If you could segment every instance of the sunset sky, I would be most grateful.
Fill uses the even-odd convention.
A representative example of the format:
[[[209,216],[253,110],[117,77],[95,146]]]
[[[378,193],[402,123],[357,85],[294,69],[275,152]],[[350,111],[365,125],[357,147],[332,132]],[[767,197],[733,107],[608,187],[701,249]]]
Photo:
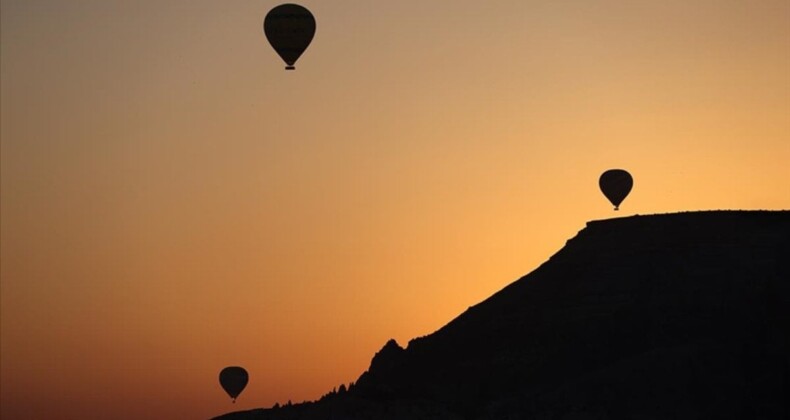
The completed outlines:
[[[390,337],[402,344],[431,332],[548,259],[592,219],[706,209],[790,209],[790,0],[445,0],[304,0],[317,19],[316,39],[290,72],[262,35],[263,16],[280,1],[4,0],[0,3],[1,134],[0,282],[0,415],[4,420],[56,418],[206,418],[230,411],[315,399],[338,385],[354,381]],[[616,213],[598,190],[598,175],[608,168],[626,168],[636,180],[633,191]],[[227,365],[245,366],[251,381],[234,406],[218,385],[218,372]]]

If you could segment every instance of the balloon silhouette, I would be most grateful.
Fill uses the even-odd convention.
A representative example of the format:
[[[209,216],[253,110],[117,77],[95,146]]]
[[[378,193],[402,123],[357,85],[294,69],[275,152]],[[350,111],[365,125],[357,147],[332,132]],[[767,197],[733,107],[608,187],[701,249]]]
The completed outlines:
[[[223,368],[219,375],[219,381],[222,387],[231,398],[234,404],[239,394],[244,390],[248,382],[248,373],[244,368],[236,366]]]
[[[611,169],[604,172],[599,179],[599,185],[601,190],[608,200],[615,206],[614,210],[619,210],[619,206],[626,197],[627,197],[633,186],[633,178],[627,171],[620,169]]]
[[[282,4],[272,9],[265,17],[263,27],[265,35],[274,49],[283,60],[287,63],[286,70],[295,70],[294,64],[310,44],[314,36],[316,28],[316,22],[310,11],[300,5],[292,4]]]

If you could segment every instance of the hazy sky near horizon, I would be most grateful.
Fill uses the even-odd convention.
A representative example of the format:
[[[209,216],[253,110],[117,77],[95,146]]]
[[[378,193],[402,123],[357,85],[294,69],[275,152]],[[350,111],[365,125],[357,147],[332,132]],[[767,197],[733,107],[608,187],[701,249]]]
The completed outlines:
[[[549,258],[589,220],[619,216],[708,209],[789,209],[790,193],[790,1],[675,0],[303,1],[317,19],[316,38],[290,73],[262,36],[262,17],[280,1],[232,1],[2,0],[0,7],[0,259],[0,418],[205,418],[231,411],[317,398],[337,385],[355,380],[389,337],[406,346],[409,339],[428,334]],[[608,168],[625,168],[634,175],[635,188],[616,214],[597,188],[598,175]],[[221,367],[245,365],[251,381],[234,406],[216,383]]]

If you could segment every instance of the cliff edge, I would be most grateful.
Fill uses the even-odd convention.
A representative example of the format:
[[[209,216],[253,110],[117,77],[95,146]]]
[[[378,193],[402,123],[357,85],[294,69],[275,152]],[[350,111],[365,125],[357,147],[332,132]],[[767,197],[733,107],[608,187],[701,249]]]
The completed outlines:
[[[404,350],[392,340],[379,352],[368,370],[343,395],[331,395],[318,402],[272,410],[232,413],[222,419],[482,419],[587,418],[787,418],[790,378],[790,211],[707,211],[610,219],[591,222],[543,265],[467,311],[431,335],[411,340]]]

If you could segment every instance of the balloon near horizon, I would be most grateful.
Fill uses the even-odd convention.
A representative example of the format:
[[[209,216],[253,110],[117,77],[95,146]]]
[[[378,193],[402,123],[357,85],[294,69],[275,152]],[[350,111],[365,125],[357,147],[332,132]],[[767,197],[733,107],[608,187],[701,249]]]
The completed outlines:
[[[621,169],[611,169],[604,172],[599,179],[599,186],[604,195],[614,206],[615,211],[619,210],[620,205],[630,192],[633,186],[633,179],[628,171]]]
[[[264,32],[267,39],[277,53],[287,65],[285,70],[295,70],[295,63],[308,47],[314,36],[316,28],[316,22],[311,12],[302,6],[294,4],[282,4],[272,9],[266,16],[264,22]]]
[[[233,403],[235,403],[237,398],[245,388],[248,382],[249,376],[247,372],[244,368],[237,366],[230,366],[223,369],[222,370],[219,375],[219,381],[222,388],[231,398]]]

